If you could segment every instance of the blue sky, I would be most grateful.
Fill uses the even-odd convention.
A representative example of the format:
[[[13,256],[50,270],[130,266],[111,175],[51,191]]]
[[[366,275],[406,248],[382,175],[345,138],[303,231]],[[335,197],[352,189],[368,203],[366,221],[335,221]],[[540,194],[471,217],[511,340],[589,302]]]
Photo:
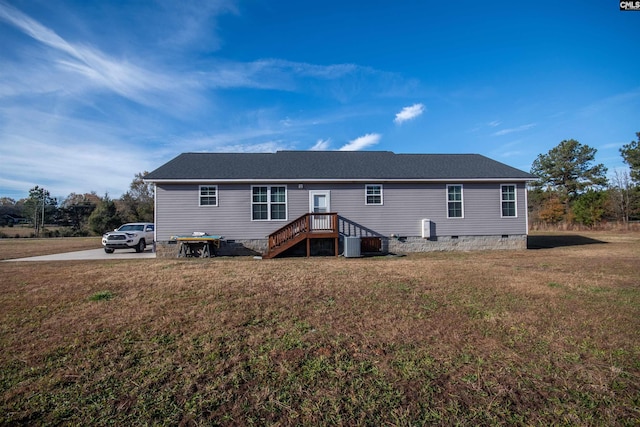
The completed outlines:
[[[625,168],[618,150],[640,131],[640,12],[622,12],[615,0],[551,1],[388,1],[168,0],[146,1],[0,0],[0,197],[23,198],[34,185],[44,186],[55,198],[93,191],[116,198],[126,191],[137,172],[151,171],[182,152],[271,152],[279,150],[389,150],[398,153],[480,153],[528,172],[536,156],[571,138],[597,149],[596,161],[605,164],[611,172]]]

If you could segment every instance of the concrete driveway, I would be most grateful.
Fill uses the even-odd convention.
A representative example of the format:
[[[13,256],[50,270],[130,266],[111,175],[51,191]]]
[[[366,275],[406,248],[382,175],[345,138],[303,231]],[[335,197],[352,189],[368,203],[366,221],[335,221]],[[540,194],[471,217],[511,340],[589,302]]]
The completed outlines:
[[[144,252],[136,253],[134,249],[128,250],[116,250],[114,253],[110,254],[105,253],[104,249],[95,249],[48,255],[5,260],[2,262],[21,261],[59,261],[82,260],[102,260],[125,259],[133,259],[156,258],[156,253],[152,252],[152,248],[147,248]]]

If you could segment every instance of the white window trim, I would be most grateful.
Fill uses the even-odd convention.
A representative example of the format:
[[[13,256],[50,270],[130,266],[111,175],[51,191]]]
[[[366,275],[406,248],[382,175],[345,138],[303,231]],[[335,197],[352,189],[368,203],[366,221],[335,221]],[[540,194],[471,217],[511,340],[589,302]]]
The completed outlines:
[[[370,206],[381,206],[384,204],[383,191],[383,185],[381,184],[366,184],[365,187],[365,205]],[[368,200],[368,188],[371,187],[380,187],[380,203],[368,203],[367,198]]]
[[[445,197],[446,201],[446,215],[447,219],[464,219],[465,215],[464,196],[464,188],[463,184],[447,184],[446,187]],[[449,216],[449,202],[456,202],[454,201],[450,201],[448,197],[449,193],[449,187],[460,187],[461,191],[461,201],[460,199],[462,215],[459,217],[453,217]]]
[[[500,189],[500,206],[499,204],[501,218],[517,218],[518,216],[518,202],[517,204],[518,197],[517,195],[518,189],[516,184],[501,184]],[[503,215],[503,209],[502,204],[505,202],[513,202],[515,207],[515,215],[511,216],[507,216]],[[514,188],[514,199],[513,201],[509,200],[503,200],[503,187],[507,187],[505,186],[513,186]]]
[[[267,184],[265,185],[252,185],[250,193],[250,215],[251,221],[260,222],[270,221],[279,222],[284,222],[288,221],[288,185],[272,184]],[[285,219],[271,219],[271,187],[284,187],[285,191]],[[257,187],[267,187],[267,219],[253,219],[253,207],[255,203],[253,201],[253,189]]]
[[[199,185],[198,190],[198,206],[206,208],[211,207],[217,207],[219,203],[219,193],[218,186],[216,185]],[[202,204],[202,189],[203,187],[210,188],[215,188],[215,195],[216,203],[214,204],[205,204],[207,205]],[[203,196],[206,197],[208,196]]]

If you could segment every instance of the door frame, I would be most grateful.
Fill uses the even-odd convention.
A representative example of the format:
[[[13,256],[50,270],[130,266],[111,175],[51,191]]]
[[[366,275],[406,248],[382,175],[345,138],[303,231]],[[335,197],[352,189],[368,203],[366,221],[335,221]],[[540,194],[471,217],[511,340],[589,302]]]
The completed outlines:
[[[311,230],[317,231],[321,231],[325,230],[330,229],[331,222],[329,216],[327,215],[318,216],[314,215],[314,202],[315,196],[324,195],[326,199],[326,213],[331,212],[330,199],[330,190],[310,190],[309,193],[309,212],[311,215],[311,222],[310,224]]]
[[[327,206],[327,212],[331,212],[330,201],[330,190],[310,190],[309,193],[309,213],[314,213],[314,199],[316,195],[324,195],[326,196]]]

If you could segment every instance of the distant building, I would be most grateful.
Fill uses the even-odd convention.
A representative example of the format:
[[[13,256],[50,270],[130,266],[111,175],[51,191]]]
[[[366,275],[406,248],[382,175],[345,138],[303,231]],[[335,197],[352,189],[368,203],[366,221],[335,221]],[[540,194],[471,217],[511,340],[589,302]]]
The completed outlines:
[[[26,224],[29,222],[27,218],[20,215],[14,214],[5,214],[3,217],[3,222],[8,225],[11,225]]]

